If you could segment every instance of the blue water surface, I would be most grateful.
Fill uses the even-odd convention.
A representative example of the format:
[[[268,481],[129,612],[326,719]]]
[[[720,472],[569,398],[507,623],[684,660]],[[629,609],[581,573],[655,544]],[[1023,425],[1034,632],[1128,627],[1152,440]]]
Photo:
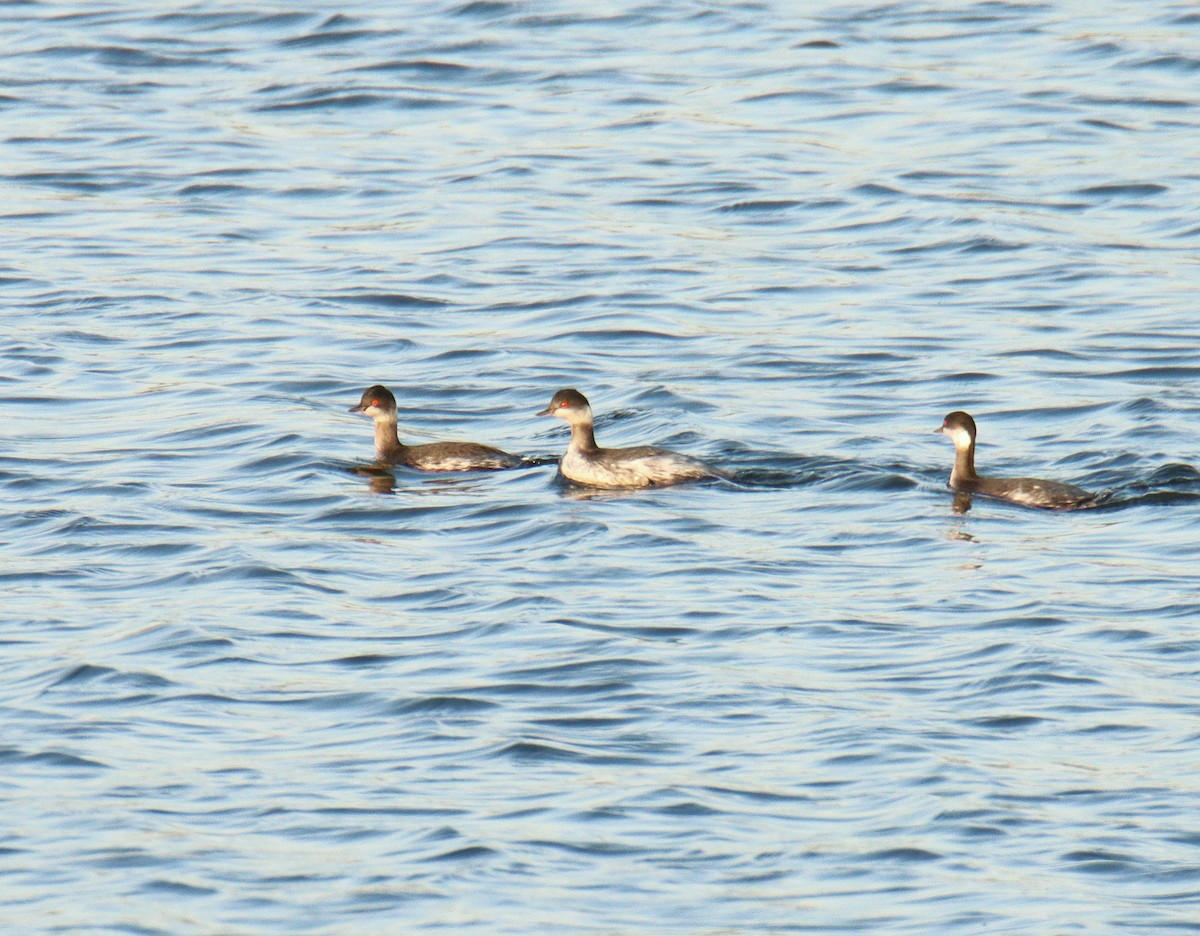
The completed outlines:
[[[892,2],[465,0],[342,4],[29,0],[0,4],[0,413],[0,641],[0,923],[6,932],[172,934],[587,933],[623,936],[795,933],[1131,933],[1200,931],[1200,466],[1200,218],[1200,15],[1190,3]],[[599,497],[556,483],[552,464],[487,475],[369,474],[371,425],[345,411],[376,381],[396,391],[405,440],[470,439],[545,458],[566,448],[564,425],[534,416],[562,386],[590,396],[602,445],[664,444],[725,467],[737,481]],[[1106,492],[1104,508],[1062,515],[977,499],[965,513],[944,486],[953,452],[935,430],[952,408],[978,419],[981,471],[1039,474]]]

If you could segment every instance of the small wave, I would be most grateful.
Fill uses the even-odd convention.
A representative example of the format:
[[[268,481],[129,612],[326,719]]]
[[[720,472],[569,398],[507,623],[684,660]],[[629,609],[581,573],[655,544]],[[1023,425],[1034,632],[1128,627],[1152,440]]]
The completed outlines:
[[[214,30],[227,28],[258,29],[266,27],[283,27],[294,26],[314,19],[313,14],[306,12],[285,12],[265,14],[234,12],[213,12],[188,10],[168,12],[149,17],[149,21],[162,24],[184,25],[189,28]]]
[[[100,770],[109,769],[109,765],[95,760],[63,752],[47,751],[30,753],[14,748],[0,748],[0,763],[11,762],[18,762],[31,765],[38,765],[71,770]]]
[[[331,92],[327,93],[316,92],[300,100],[261,105],[256,109],[262,112],[298,112],[314,110],[339,109],[356,109],[384,105],[392,105],[400,103],[401,99],[387,94],[363,92]]]
[[[803,204],[802,202],[796,200],[779,199],[775,200],[740,201],[720,206],[715,210],[724,213],[771,213],[785,211]]]
[[[970,724],[980,728],[1000,730],[1005,731],[1028,728],[1042,723],[1045,719],[1037,716],[1023,715],[1007,715],[1003,716],[995,716],[971,720]]]
[[[1156,183],[1128,183],[1126,184],[1108,184],[1085,187],[1075,190],[1074,194],[1086,197],[1094,197],[1103,198],[1119,196],[1128,196],[1141,198],[1154,196],[1169,191],[1168,186]]]
[[[150,69],[192,67],[208,67],[212,64],[210,54],[198,52],[193,56],[164,55],[133,47],[117,46],[55,46],[40,50],[37,54],[41,56],[74,59],[88,56],[103,64],[120,68],[145,68]]]
[[[477,71],[473,66],[452,62],[423,59],[402,59],[359,67],[354,71],[426,75],[442,79],[448,77],[466,77]]]
[[[230,183],[193,183],[178,190],[177,194],[181,196],[227,194],[244,193],[253,191],[251,187]]]
[[[386,34],[370,29],[338,29],[318,31],[304,35],[281,40],[278,45],[285,48],[296,48],[317,47],[346,44],[373,37],[382,37]]]
[[[852,191],[858,194],[874,196],[901,197],[904,193],[897,189],[886,185],[875,183],[866,183],[855,187]]]
[[[507,758],[522,762],[573,761],[585,762],[590,759],[586,755],[560,747],[548,744],[528,741],[519,741],[504,746],[495,752],[495,756]]]
[[[155,893],[161,893],[173,897],[211,896],[219,893],[216,888],[197,885],[179,881],[160,879],[155,879],[140,885],[140,890]]]
[[[499,15],[513,13],[520,9],[520,4],[513,2],[502,2],[502,0],[474,0],[450,11],[453,15],[477,17]]]
[[[1062,860],[1072,866],[1074,870],[1090,874],[1108,874],[1129,872],[1138,870],[1138,863],[1129,855],[1100,850],[1080,850],[1062,854]]]
[[[840,95],[835,92],[816,89],[806,89],[802,90],[788,90],[767,92],[742,98],[742,103],[759,103],[771,101],[823,101],[839,99]]]
[[[1114,493],[1102,503],[1097,504],[1093,509],[1108,511],[1126,509],[1142,506],[1180,506],[1200,501],[1200,492],[1176,491],[1155,491],[1125,497]]]
[[[871,90],[889,93],[912,94],[945,93],[955,91],[953,87],[940,84],[907,80],[893,80],[873,86]]]
[[[406,713],[435,713],[442,714],[474,712],[497,708],[497,703],[482,699],[469,697],[439,695],[413,699],[396,704],[390,710],[397,714]]]
[[[395,662],[395,657],[386,654],[368,653],[334,659],[329,662],[334,665],[355,668],[362,668],[382,666]]]
[[[15,174],[9,178],[15,181],[50,187],[83,192],[100,192],[132,187],[128,180],[98,181],[94,173],[80,172],[39,171]]]
[[[1200,471],[1193,465],[1181,463],[1169,463],[1155,469],[1143,478],[1120,481],[1103,491],[1093,509],[1106,512],[1150,505],[1163,506],[1184,505],[1200,500]]]
[[[348,292],[344,293],[328,293],[317,297],[328,301],[354,305],[371,306],[386,309],[430,309],[446,307],[448,303],[441,300],[401,293],[361,292]]]
[[[1157,56],[1134,63],[1129,67],[1138,69],[1161,70],[1190,74],[1200,71],[1200,59],[1188,56],[1170,54]]]
[[[927,862],[941,860],[943,856],[938,853],[915,847],[901,847],[876,851],[863,856],[870,861],[896,861],[908,863]]]
[[[445,862],[449,861],[456,862],[465,861],[494,856],[498,854],[494,849],[485,846],[476,845],[462,847],[427,858],[424,860],[435,862]]]

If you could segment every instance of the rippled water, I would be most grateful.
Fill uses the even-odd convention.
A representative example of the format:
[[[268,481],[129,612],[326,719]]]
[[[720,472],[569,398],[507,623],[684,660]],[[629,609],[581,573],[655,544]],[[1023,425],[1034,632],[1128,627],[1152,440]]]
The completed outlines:
[[[722,934],[784,932],[1138,933],[1200,930],[1200,716],[1197,548],[1200,15],[1187,3],[806,4],[778,2],[368,2],[319,11],[278,5],[24,2],[2,5],[0,250],[4,641],[0,919],[11,932],[232,933],[537,932]],[[592,498],[558,485],[549,466],[481,476],[365,476],[371,426],[345,411],[375,381],[397,391],[405,439],[467,438],[542,457],[564,450],[565,426],[532,416],[563,385],[590,395],[602,444],[665,443],[729,468],[741,482]],[[957,407],[979,420],[983,470],[1038,473],[1111,492],[1104,510],[1054,515],[981,500],[959,514],[945,485],[952,451],[932,430]]]

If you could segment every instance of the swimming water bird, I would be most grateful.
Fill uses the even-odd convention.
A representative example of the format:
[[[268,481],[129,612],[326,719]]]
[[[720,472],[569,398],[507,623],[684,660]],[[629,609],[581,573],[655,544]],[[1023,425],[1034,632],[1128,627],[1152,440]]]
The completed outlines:
[[[375,430],[375,454],[378,464],[393,466],[403,466],[425,471],[448,471],[493,470],[517,467],[525,463],[523,459],[485,445],[468,442],[440,442],[408,446],[399,441],[397,429],[397,406],[395,398],[389,390],[381,385],[375,385],[364,391],[359,404],[349,409],[350,413],[361,413],[374,419]]]
[[[975,472],[974,457],[977,431],[974,420],[966,412],[956,411],[946,416],[941,427],[935,431],[949,436],[955,445],[955,462],[948,483],[953,490],[966,494],[975,494],[1007,500],[1022,505],[1048,509],[1069,510],[1093,506],[1097,500],[1097,495],[1071,484],[1033,478],[982,478]]]
[[[669,485],[708,478],[728,478],[725,473],[694,458],[667,450],[648,446],[614,449],[599,447],[594,438],[593,415],[587,399],[575,389],[563,389],[554,394],[549,406],[536,415],[554,415],[564,420],[571,426],[571,439],[567,450],[559,462],[559,469],[563,476],[579,484],[605,488],[640,488]]]

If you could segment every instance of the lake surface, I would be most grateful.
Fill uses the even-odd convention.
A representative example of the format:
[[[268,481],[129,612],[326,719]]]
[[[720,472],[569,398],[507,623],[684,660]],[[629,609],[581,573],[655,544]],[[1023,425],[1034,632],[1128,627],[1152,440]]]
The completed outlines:
[[[9,932],[180,934],[573,933],[624,934],[1188,932],[1200,930],[1200,358],[1200,15],[1192,3],[471,2],[352,2],[329,10],[227,0],[161,4],[31,0],[0,5],[0,345],[2,592],[0,927]],[[726,467],[737,481],[595,497],[558,483],[552,464],[488,475],[369,475],[371,424],[345,411],[376,381],[396,391],[404,440],[472,439],[538,457],[564,451],[566,426],[534,416],[562,386],[590,396],[602,445],[661,443]],[[1103,509],[1058,515],[978,499],[963,513],[945,486],[953,450],[934,430],[953,408],[977,417],[981,471],[1046,476],[1109,492]]]

